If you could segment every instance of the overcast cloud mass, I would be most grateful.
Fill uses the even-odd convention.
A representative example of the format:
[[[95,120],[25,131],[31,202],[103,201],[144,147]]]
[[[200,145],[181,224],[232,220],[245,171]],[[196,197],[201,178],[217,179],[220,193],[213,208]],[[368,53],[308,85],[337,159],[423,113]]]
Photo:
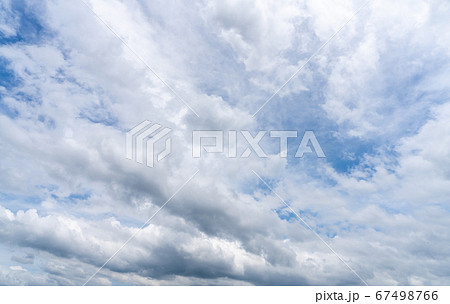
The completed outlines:
[[[86,1],[89,8],[79,0],[64,1],[2,0],[0,8],[0,285],[81,285],[199,169],[198,174],[88,283],[98,285],[189,285],[193,284],[284,285],[357,285],[364,284],[345,263],[370,285],[450,285],[450,2],[443,0],[374,0],[365,7],[253,118],[252,114],[342,26],[364,2],[357,0],[218,1],[100,0]],[[262,143],[270,157],[227,158],[224,154],[207,154],[192,159],[192,130],[248,130],[254,135],[259,130],[313,130],[327,158],[318,158],[312,153],[300,159],[292,157],[301,139],[289,139],[289,158],[276,157],[278,142],[266,136]],[[151,168],[125,158],[125,133],[145,119],[172,128],[172,154]],[[131,52],[130,48],[198,113],[198,118]],[[315,232],[308,229],[252,171],[257,172]],[[346,263],[342,262],[317,236],[325,240]]]

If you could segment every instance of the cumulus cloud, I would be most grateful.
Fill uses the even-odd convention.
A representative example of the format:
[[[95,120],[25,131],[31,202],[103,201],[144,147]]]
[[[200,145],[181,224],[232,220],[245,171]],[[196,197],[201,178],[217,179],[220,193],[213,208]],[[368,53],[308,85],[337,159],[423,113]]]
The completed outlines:
[[[138,234],[91,280],[90,284],[168,285],[173,284],[275,284],[290,285],[363,283],[304,225],[300,223],[281,201],[251,171],[256,170],[287,203],[369,284],[448,284],[448,188],[448,103],[447,74],[449,41],[445,13],[449,5],[425,2],[372,3],[297,76],[256,120],[251,117],[253,111],[301,66],[309,56],[341,26],[362,3],[353,1],[319,3],[315,1],[262,2],[244,1],[183,2],[160,3],[152,1],[92,1],[87,4],[113,30],[114,34],[81,2],[46,1],[44,6],[25,0],[23,11],[2,3],[0,18],[0,30],[7,39],[0,47],[1,63],[4,69],[0,90],[0,238],[2,242],[0,285],[81,285],[134,233]],[[326,160],[266,158],[227,159],[224,155],[206,155],[200,159],[191,158],[192,130],[257,130],[275,126],[281,128],[314,128],[332,142],[323,144],[326,155],[334,144],[348,145],[350,152],[356,140],[365,140],[372,149],[352,154],[352,165],[344,171],[336,162]],[[125,159],[125,132],[145,119],[172,128],[173,153],[152,169]],[[138,230],[198,168],[199,172],[143,230]],[[34,15],[27,27],[38,28],[32,38],[17,33],[21,27],[19,15]],[[200,115],[198,119],[153,72],[168,83]],[[154,71],[146,67],[134,52]]]

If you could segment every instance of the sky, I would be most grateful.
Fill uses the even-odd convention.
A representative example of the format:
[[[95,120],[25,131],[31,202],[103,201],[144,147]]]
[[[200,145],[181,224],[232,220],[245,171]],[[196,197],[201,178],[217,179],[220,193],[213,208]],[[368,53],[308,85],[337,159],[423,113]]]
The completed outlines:
[[[64,1],[3,0],[0,9],[0,285],[234,285],[450,285],[450,61],[450,3],[446,1],[374,0],[367,3],[358,0],[214,1],[80,0]],[[192,158],[192,130],[247,130],[254,136],[260,130],[297,130],[300,136],[288,140],[288,158],[278,157],[278,141],[266,135],[261,142],[269,157],[227,158],[225,153],[203,153],[201,158]],[[172,153],[152,168],[126,158],[125,133],[146,119],[171,129]],[[313,152],[300,159],[293,156],[306,130],[313,131],[327,158],[318,158]],[[253,115],[280,87],[279,91],[257,114]],[[246,149],[240,134],[237,149]]]

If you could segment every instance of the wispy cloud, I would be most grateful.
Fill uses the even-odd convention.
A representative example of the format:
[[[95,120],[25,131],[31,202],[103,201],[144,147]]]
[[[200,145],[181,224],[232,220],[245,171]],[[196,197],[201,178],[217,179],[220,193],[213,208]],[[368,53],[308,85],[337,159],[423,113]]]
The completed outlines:
[[[305,227],[299,224],[274,194],[253,175],[252,170],[262,174],[273,189],[297,212],[303,215],[312,229],[337,251],[368,284],[449,284],[449,245],[449,88],[449,5],[444,2],[414,1],[374,1],[313,59],[254,120],[251,114],[287,79],[362,5],[361,1],[214,2],[178,3],[95,1],[87,3],[163,79],[200,114],[198,118],[104,26],[80,1],[45,2],[25,1],[21,7],[7,1],[0,5],[0,250],[0,284],[72,285],[84,283],[165,201],[197,166],[201,172],[189,186],[92,279],[92,284],[361,284],[359,279]],[[314,130],[328,159],[231,159],[211,154],[199,160],[191,158],[191,130],[253,130],[270,129]],[[124,132],[145,119],[173,128],[173,154],[151,170],[125,159]]]

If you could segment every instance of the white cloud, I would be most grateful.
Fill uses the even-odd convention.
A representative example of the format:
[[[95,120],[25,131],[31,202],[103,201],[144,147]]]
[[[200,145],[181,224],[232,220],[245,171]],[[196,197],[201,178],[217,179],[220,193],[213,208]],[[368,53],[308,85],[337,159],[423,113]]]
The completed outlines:
[[[5,37],[10,37],[16,35],[18,24],[18,17],[12,12],[11,5],[11,1],[7,0],[4,0],[0,5],[0,33]]]
[[[277,88],[357,8],[359,3],[278,2],[219,2],[183,4],[172,10],[151,2],[92,1],[93,9],[164,79],[168,81],[201,115],[198,120],[119,40],[80,3],[48,1],[42,17],[44,26],[52,33],[38,44],[26,42],[0,46],[0,55],[21,82],[17,86],[2,89],[2,104],[17,112],[17,117],[0,116],[1,156],[0,192],[9,194],[2,198],[0,210],[0,239],[14,247],[33,251],[33,264],[21,252],[7,258],[22,265],[0,266],[0,284],[81,284],[135,232],[198,167],[200,172],[149,225],[93,279],[92,284],[256,284],[360,284],[357,278],[308,229],[292,219],[276,196],[265,190],[249,169],[254,169],[273,184],[275,189],[371,284],[447,284],[448,273],[436,264],[448,265],[448,213],[445,208],[448,196],[448,104],[440,98],[448,81],[443,70],[432,67],[417,84],[407,82],[427,65],[424,54],[431,52],[434,61],[448,49],[448,36],[436,37],[446,27],[436,7],[425,2],[392,4],[385,2],[369,6],[363,18],[358,18],[283,92],[284,96],[308,89],[324,92],[323,108],[332,122],[338,124],[342,138],[370,136],[379,147],[348,173],[339,173],[327,163],[318,163],[318,178],[282,159],[229,159],[213,155],[194,161],[190,149],[192,129],[252,130],[259,127],[245,109],[262,95]],[[146,118],[174,129],[174,154],[152,170],[124,159],[124,132]],[[226,94],[236,93],[237,97],[219,96],[218,85],[223,79]],[[281,111],[272,111],[281,121],[296,120]],[[395,146],[396,155],[379,143],[385,139]],[[421,117],[407,133],[402,129]],[[405,90],[397,91],[395,86],[405,83]],[[323,84],[312,86],[319,77]],[[70,198],[75,193],[87,198]],[[411,96],[395,96],[412,91]],[[396,76],[404,77],[390,85]],[[399,70],[390,65],[398,61]],[[250,83],[240,83],[248,76]],[[385,6],[392,8],[387,16]]]
[[[448,6],[424,1],[402,1],[393,3],[388,1],[377,1],[370,4],[366,10],[360,13],[365,17],[348,25],[352,30],[343,31],[336,43],[340,48],[330,48],[326,54],[331,59],[326,70],[329,75],[325,102],[323,106],[329,117],[337,122],[341,129],[349,135],[364,138],[370,138],[381,136],[398,139],[404,131],[415,132],[423,122],[430,104],[443,102],[438,94],[447,88],[441,83],[432,80],[444,77],[445,69],[441,69],[441,64],[448,67],[448,50],[450,46],[449,40],[446,36],[445,9],[448,14]],[[319,16],[315,25],[318,32],[323,31]],[[436,32],[436,28],[442,29]]]

